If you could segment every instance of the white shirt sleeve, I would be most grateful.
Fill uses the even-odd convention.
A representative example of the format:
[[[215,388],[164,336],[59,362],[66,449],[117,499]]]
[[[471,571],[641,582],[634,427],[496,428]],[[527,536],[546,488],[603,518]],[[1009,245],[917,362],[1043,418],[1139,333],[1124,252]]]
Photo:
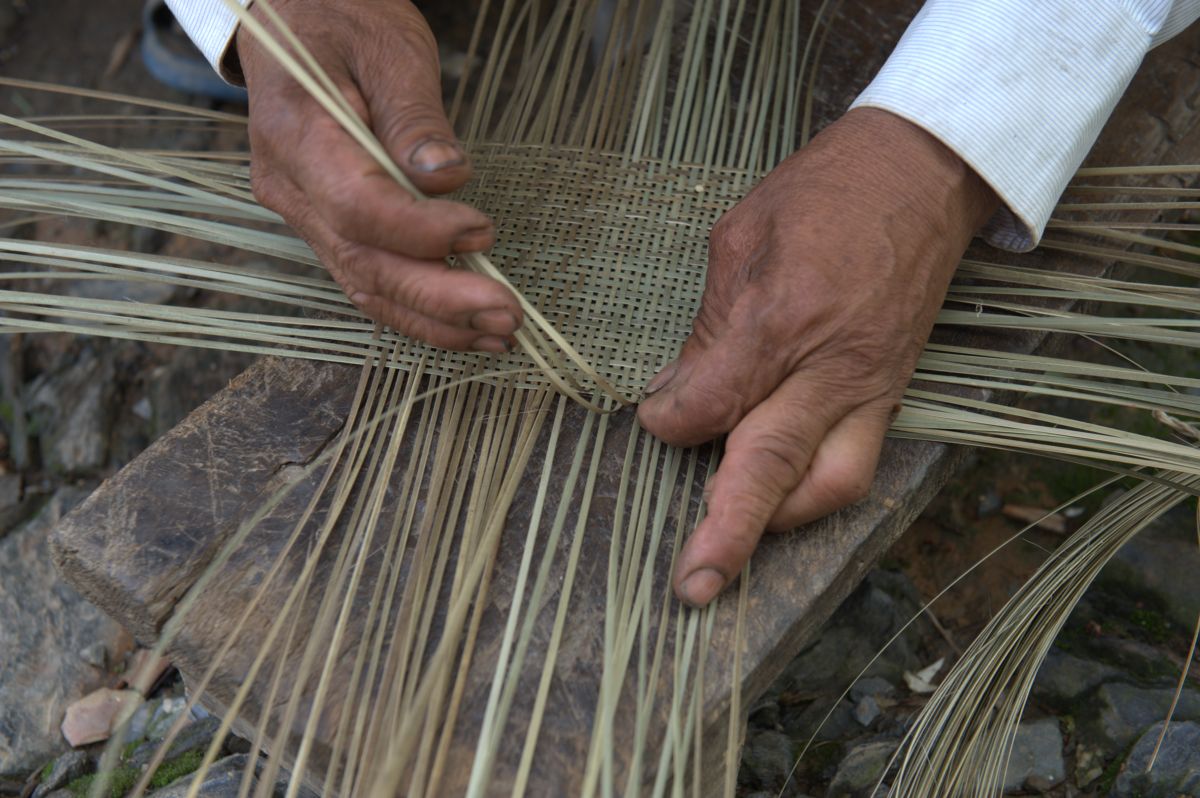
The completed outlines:
[[[240,76],[232,74],[227,70],[224,62],[225,56],[232,43],[238,22],[236,15],[232,13],[222,0],[165,0],[168,6],[183,29],[213,67],[226,81],[240,83]],[[249,5],[249,0],[238,0],[244,6]]]
[[[852,105],[882,108],[911,121],[931,133],[962,157],[996,192],[1005,205],[984,229],[984,237],[996,246],[1021,251],[1035,247],[1060,195],[1091,147],[1148,50],[1183,30],[1200,16],[1199,0],[927,0],[878,75]]]

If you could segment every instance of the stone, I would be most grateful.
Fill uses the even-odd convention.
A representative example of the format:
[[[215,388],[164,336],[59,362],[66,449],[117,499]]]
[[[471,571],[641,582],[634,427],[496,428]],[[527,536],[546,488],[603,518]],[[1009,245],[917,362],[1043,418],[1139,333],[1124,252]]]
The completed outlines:
[[[861,699],[855,707],[854,712],[854,717],[857,722],[865,727],[869,727],[880,714],[880,708],[874,697],[868,695]]]
[[[867,677],[858,681],[851,687],[849,695],[851,701],[858,702],[865,697],[890,697],[895,694],[896,688],[891,682],[880,677]]]
[[[808,739],[809,735],[819,742],[849,738],[861,733],[862,729],[855,717],[855,705],[846,700],[841,700],[831,712],[827,701],[816,700],[798,713],[785,712],[782,719],[782,726],[785,731],[800,739]]]
[[[131,412],[136,416],[147,422],[153,418],[153,409],[148,397],[143,397],[132,405]]]
[[[1102,683],[1121,677],[1121,672],[1116,668],[1096,661],[1075,656],[1055,647],[1050,650],[1037,673],[1033,688],[1033,695],[1056,709],[1065,710],[1082,695]]]
[[[876,786],[884,775],[898,746],[896,741],[876,741],[860,745],[850,750],[839,766],[826,794],[828,798],[867,798],[872,795]]]
[[[1080,741],[1108,751],[1110,756],[1115,754],[1137,739],[1147,727],[1166,718],[1175,690],[1167,688],[1158,689],[1142,688],[1122,683],[1109,683],[1100,686],[1096,691],[1093,699],[1087,702],[1085,711],[1080,713],[1078,730]],[[1184,689],[1173,716],[1178,721],[1200,720],[1200,692],[1190,689]]]
[[[54,761],[49,774],[45,777],[33,792],[31,798],[44,798],[68,784],[72,781],[93,771],[95,766],[91,756],[83,751],[73,750],[64,754]]]
[[[141,696],[134,691],[100,688],[68,706],[61,727],[62,734],[70,745],[77,747],[107,740],[113,732],[130,718],[141,701]]]
[[[244,772],[249,762],[249,755],[239,754],[216,761],[206,774],[197,794],[198,798],[237,798]],[[193,777],[183,777],[162,788],[147,794],[151,798],[186,798],[193,782]],[[251,781],[252,791],[257,782]]]
[[[44,464],[49,470],[65,475],[85,474],[99,470],[106,465],[108,452],[109,422],[113,412],[113,369],[111,358],[106,355],[97,355],[91,348],[83,348],[71,364],[54,373],[40,375],[29,387],[29,413],[37,429]]]
[[[155,656],[152,650],[144,648],[140,648],[129,657],[123,680],[124,685],[136,689],[144,695],[149,694],[159,680],[172,665],[168,658]]]
[[[23,520],[28,512],[27,508],[32,509],[32,502],[22,502],[22,476],[18,473],[2,473],[0,477],[0,536]]]
[[[1186,507],[1165,515],[1122,547],[1106,567],[1101,578],[1102,584],[1112,584],[1118,588],[1126,584],[1149,592],[1161,600],[1167,617],[1181,628],[1191,630],[1200,614],[1200,580],[1194,577],[1200,570],[1200,548],[1196,546],[1195,515]]]
[[[102,671],[107,669],[107,649],[103,642],[98,642],[86,647],[79,652],[79,657],[88,664]]]
[[[105,683],[106,675],[80,659],[77,652],[98,643],[121,656],[133,645],[127,633],[115,622],[83,598],[60,578],[52,563],[47,538],[50,529],[63,514],[87,494],[78,488],[65,488],[56,493],[36,517],[0,541],[0,637],[0,775],[26,775],[68,748],[59,728],[68,706]]]
[[[752,787],[781,787],[794,766],[796,758],[791,739],[785,734],[771,729],[754,735],[748,739],[742,754],[739,781]]]
[[[62,287],[63,293],[75,297],[105,301],[128,301],[146,304],[168,304],[177,293],[177,286],[169,283],[144,280],[133,281],[115,280],[77,280],[68,283]]]
[[[878,570],[870,573],[864,581],[839,608],[814,644],[791,661],[780,682],[784,690],[817,696],[840,693],[860,676],[860,672],[902,627],[921,611],[923,603],[910,580],[902,574]],[[876,678],[889,685],[900,681],[905,670],[918,670],[926,665],[917,654],[928,621],[921,619],[906,630],[867,670],[859,681]]]
[[[751,709],[748,715],[751,728],[760,729],[771,729],[779,726],[781,718],[781,711],[778,701],[773,697],[763,697]]]
[[[1152,769],[1146,771],[1162,728],[1162,723],[1155,724],[1143,734],[1131,751],[1118,776],[1111,794],[1112,798],[1200,798],[1200,723],[1184,722],[1170,725]]]
[[[1032,787],[1036,784],[1041,789],[1048,789],[1064,781],[1066,776],[1063,754],[1063,740],[1057,719],[1049,718],[1019,724],[1005,776],[1004,788],[1007,793],[1028,785]]]
[[[1108,662],[1148,686],[1164,686],[1177,684],[1180,666],[1166,655],[1163,648],[1127,638],[1106,637],[1098,641]]]
[[[190,722],[181,729],[178,735],[172,742],[164,760],[170,760],[191,751],[206,751],[220,727],[220,720],[214,716],[203,720]],[[162,739],[169,727],[169,723],[166,728],[160,729],[162,733],[155,737],[151,737],[144,743],[135,749],[126,759],[128,763],[139,767],[149,763],[160,746]]]
[[[180,715],[186,711],[186,700],[182,698],[165,697],[155,704],[155,709],[146,726],[145,735],[149,740],[158,740],[164,737]]]

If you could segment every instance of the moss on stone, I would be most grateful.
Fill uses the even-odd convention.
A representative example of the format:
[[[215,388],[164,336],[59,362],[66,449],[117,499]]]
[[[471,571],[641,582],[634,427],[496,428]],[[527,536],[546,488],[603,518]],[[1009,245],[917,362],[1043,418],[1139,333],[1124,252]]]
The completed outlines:
[[[1128,744],[1122,752],[1110,762],[1096,782],[1096,795],[1109,795],[1124,765],[1137,741],[1135,740]]]
[[[110,798],[122,798],[136,785],[139,775],[139,770],[130,766],[124,766],[112,772],[106,795]],[[66,788],[75,798],[86,798],[89,794],[93,783],[99,778],[99,774],[89,774],[76,779],[68,784]]]
[[[129,742],[123,747],[121,757],[122,760],[128,760],[137,749],[143,744],[144,740],[138,739]]]
[[[185,753],[160,765],[149,783],[149,790],[158,789],[194,772],[198,769],[203,760],[204,753],[203,749],[196,749]],[[141,770],[129,764],[113,771],[106,795],[110,798],[122,798],[133,789],[141,775]],[[89,774],[76,779],[65,787],[75,798],[86,798],[99,774]]]
[[[194,749],[162,764],[155,773],[151,780],[149,785],[152,790],[167,786],[177,780],[198,770],[204,758],[204,749]]]

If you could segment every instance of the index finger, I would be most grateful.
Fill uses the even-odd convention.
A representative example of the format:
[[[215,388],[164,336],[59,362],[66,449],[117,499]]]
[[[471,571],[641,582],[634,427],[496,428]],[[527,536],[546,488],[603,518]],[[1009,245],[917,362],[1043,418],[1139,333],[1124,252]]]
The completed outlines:
[[[488,216],[466,204],[442,199],[416,199],[395,182],[371,156],[331,118],[323,114],[316,114],[297,142],[295,151],[281,159],[287,164],[293,180],[326,223],[343,239],[421,259],[441,258],[456,252],[481,251],[494,242],[494,228]]]
[[[796,373],[747,415],[729,435],[721,464],[709,487],[708,513],[683,546],[674,580],[677,597],[692,606],[701,607],[708,603],[738,574],[749,559],[776,510],[803,478],[815,451],[834,421],[821,409],[830,403],[821,403],[816,388]]]

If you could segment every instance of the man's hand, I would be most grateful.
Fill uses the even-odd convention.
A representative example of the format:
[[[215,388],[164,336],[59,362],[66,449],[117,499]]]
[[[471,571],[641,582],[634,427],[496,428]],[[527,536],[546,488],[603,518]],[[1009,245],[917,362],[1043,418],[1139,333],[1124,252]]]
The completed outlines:
[[[494,228],[488,216],[461,203],[438,199],[415,201],[296,83],[243,27],[236,42],[249,93],[253,191],[262,204],[280,213],[309,243],[353,302],[366,314],[406,334],[445,348],[503,352],[523,316],[512,292],[491,279],[467,271],[450,269],[442,259],[450,254],[482,251],[494,243]],[[322,0],[272,0],[275,8],[315,57],[413,183],[425,193],[442,194],[460,187],[470,177],[470,167],[442,111],[437,45],[425,21],[408,0],[360,0],[332,5]]]
[[[648,431],[676,445],[695,445],[729,432],[720,468],[709,486],[709,511],[680,554],[674,581],[677,596],[696,607],[706,605],[741,571],[765,529],[782,532],[865,498],[872,482],[884,435],[927,339],[953,273],[971,237],[998,207],[995,193],[953,153],[921,129],[888,112],[865,108],[853,110],[782,164],[712,228],[710,261],[703,303],[681,355],[650,382],[638,416]]]

